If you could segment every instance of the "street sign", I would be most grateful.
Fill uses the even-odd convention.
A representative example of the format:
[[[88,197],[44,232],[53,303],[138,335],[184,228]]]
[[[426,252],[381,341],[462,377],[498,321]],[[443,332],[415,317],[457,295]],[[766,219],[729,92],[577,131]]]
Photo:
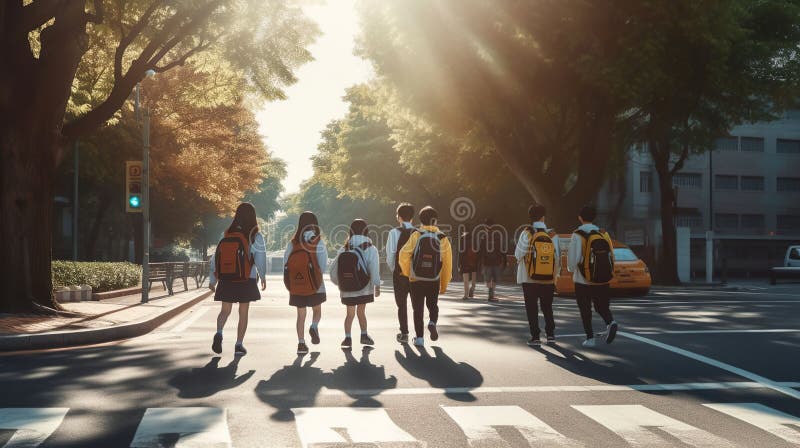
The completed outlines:
[[[126,161],[125,172],[125,188],[126,186],[125,200],[126,212],[131,213],[141,213],[144,204],[142,192],[142,161]]]

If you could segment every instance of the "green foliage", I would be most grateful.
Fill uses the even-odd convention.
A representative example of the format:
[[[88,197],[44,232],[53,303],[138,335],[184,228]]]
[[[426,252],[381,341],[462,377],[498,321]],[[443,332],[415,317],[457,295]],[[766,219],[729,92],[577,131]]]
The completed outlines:
[[[91,286],[93,292],[103,292],[137,286],[141,279],[141,266],[126,262],[87,262],[53,261],[52,265],[53,287],[56,289],[61,287],[87,285]]]

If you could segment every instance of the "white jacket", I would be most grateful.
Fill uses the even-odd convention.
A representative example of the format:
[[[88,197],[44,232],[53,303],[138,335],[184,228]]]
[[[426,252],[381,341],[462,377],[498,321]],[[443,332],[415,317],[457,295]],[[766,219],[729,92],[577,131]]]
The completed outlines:
[[[249,278],[254,279],[264,279],[265,276],[268,270],[266,254],[266,247],[264,239],[261,233],[256,233],[254,240],[250,247],[250,253],[253,255],[254,261]],[[209,276],[209,285],[211,286],[216,285],[217,281],[215,274],[215,254],[213,254],[209,262],[210,269]]]
[[[366,242],[371,244],[363,253],[364,259],[366,263],[365,267],[370,276],[370,283],[361,290],[352,292],[341,292],[341,297],[345,298],[354,297],[359,297],[374,294],[374,288],[381,286],[380,269],[380,263],[378,250],[372,243],[371,238],[361,235],[355,235],[351,237],[351,245],[358,246]],[[339,249],[330,269],[330,275],[331,281],[338,286],[338,255],[346,251],[344,246]]]
[[[541,282],[532,280],[528,275],[525,259],[529,249],[529,232],[523,231],[520,236],[515,249],[515,257],[517,261],[517,284],[530,283],[538,283],[551,284],[548,282]],[[554,278],[558,277],[561,266],[559,239],[557,235],[552,238],[555,248],[555,274]],[[531,225],[536,230],[541,230],[547,233],[547,228],[545,222],[537,221]]]
[[[568,254],[568,270],[573,273],[573,279],[574,283],[584,285],[588,283],[582,273],[582,270],[580,266],[583,256],[583,251],[584,239],[576,233],[573,233],[571,239]],[[584,232],[599,231],[599,227],[593,224],[583,224],[576,229]]]
[[[317,247],[317,259],[320,270],[324,273],[327,266],[328,255],[327,254],[327,250],[323,241],[321,239]],[[293,245],[291,241],[289,241],[283,257],[284,266],[287,264],[289,256],[293,249]],[[303,239],[307,242],[314,238],[315,234],[314,232],[309,230],[303,233]],[[316,293],[325,293],[325,285],[323,281]]]

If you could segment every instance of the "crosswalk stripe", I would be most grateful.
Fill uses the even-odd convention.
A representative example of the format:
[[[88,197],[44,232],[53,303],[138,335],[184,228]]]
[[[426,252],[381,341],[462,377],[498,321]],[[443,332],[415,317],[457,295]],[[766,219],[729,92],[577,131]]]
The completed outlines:
[[[38,446],[46,440],[61,424],[69,408],[0,408],[0,429],[7,430],[16,430],[4,447],[7,448],[29,448]]]
[[[404,443],[403,446],[413,446],[424,447],[424,443],[417,440],[394,423],[384,408],[321,407],[323,408],[293,408],[297,430],[303,448],[313,447],[319,445],[339,443],[370,443],[374,444],[387,443]],[[345,430],[350,440],[345,439],[336,429]]]
[[[790,443],[800,446],[800,418],[777,410],[758,403],[726,403],[722,404],[703,404],[705,406],[738,419],[762,429]],[[798,428],[791,428],[785,425],[792,425]]]
[[[197,447],[229,448],[231,444],[225,409],[209,407],[179,407],[177,408],[148,408],[144,414],[131,444],[131,448],[153,448],[167,445],[186,448]]]
[[[499,446],[509,446],[494,427],[501,426],[515,427],[531,446],[560,446],[577,447],[582,445],[566,437],[541,420],[518,406],[476,406],[450,407],[442,406],[443,410],[457,423],[467,437],[469,445],[476,447]]]
[[[731,443],[715,435],[667,416],[641,405],[573,405],[572,407],[592,419],[611,430],[628,442],[632,447],[647,447],[674,446],[669,441],[662,438],[651,429],[654,427],[676,438],[688,446],[713,448],[722,447],[734,447]]]

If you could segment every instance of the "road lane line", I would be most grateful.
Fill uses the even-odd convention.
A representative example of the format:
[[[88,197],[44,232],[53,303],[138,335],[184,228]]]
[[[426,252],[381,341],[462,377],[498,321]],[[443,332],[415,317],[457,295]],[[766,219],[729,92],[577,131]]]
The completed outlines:
[[[762,376],[734,366],[684,349],[631,333],[620,331],[618,335],[657,347],[718,368],[759,383],[766,387],[796,399],[800,399],[800,391],[783,386],[779,383]]]
[[[29,448],[36,447],[44,442],[61,424],[69,408],[0,408],[0,429],[16,431],[4,446],[6,448]]]
[[[200,307],[195,307],[191,313],[187,317],[172,328],[168,331],[174,333],[179,333],[183,332],[196,322],[202,316],[209,311],[210,307],[208,306],[204,306]]]
[[[544,447],[578,447],[583,445],[566,437],[535,416],[518,406],[468,406],[454,407],[442,406],[443,410],[457,423],[467,438],[470,446],[475,447],[498,446],[509,446],[494,427],[501,426],[509,426],[518,430],[530,446]]]
[[[317,408],[293,408],[297,430],[303,448],[341,443],[372,444],[390,443],[394,445],[402,442],[406,446],[424,447],[425,443],[419,441],[395,424],[384,408],[323,407]],[[345,430],[349,440],[334,429]]]
[[[227,424],[227,413],[225,409],[209,407],[178,407],[174,408],[147,408],[131,443],[130,448],[145,448],[165,446],[186,447],[199,447],[228,448],[232,445]]]
[[[646,334],[650,335],[657,334],[731,334],[743,333],[741,334],[750,333],[795,333],[800,332],[800,329],[726,329],[724,330],[672,330],[650,331],[637,331],[636,334]]]
[[[705,406],[740,420],[757,427],[778,437],[790,443],[800,446],[800,432],[796,429],[791,428],[785,425],[793,425],[800,430],[800,419],[796,416],[785,413],[758,403],[723,403],[719,404],[703,404]]]
[[[651,429],[655,427],[690,446],[714,448],[721,447],[734,447],[732,443],[715,435],[640,405],[575,405],[570,406],[609,429],[621,437],[633,447],[663,447],[674,445],[660,436]]]

